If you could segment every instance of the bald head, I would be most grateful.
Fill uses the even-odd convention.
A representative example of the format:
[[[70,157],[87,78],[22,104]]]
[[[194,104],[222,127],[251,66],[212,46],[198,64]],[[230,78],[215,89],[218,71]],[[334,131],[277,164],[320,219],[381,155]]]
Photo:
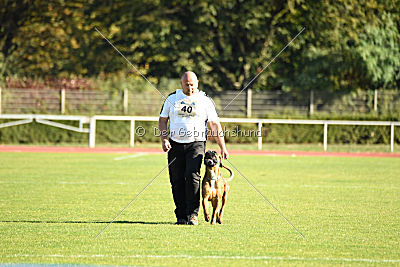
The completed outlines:
[[[184,73],[181,79],[181,82],[183,93],[189,96],[193,95],[193,94],[197,93],[198,85],[198,80],[196,74],[193,72],[189,71]]]
[[[181,82],[189,79],[192,80],[196,80],[197,82],[197,77],[195,73],[191,71],[188,71],[184,73],[181,79]]]

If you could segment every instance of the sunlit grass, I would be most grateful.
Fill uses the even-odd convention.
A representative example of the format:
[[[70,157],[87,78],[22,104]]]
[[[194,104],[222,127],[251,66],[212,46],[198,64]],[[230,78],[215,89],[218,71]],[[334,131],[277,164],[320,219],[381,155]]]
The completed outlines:
[[[383,260],[399,260],[400,197],[400,160],[391,158],[292,157],[232,156],[230,160],[305,236],[305,240],[257,194],[237,172],[235,178],[231,183],[232,190],[227,206],[223,225],[211,226],[199,215],[200,226],[174,226],[173,203],[167,171],[163,172],[147,190],[112,224],[96,240],[95,237],[133,198],[167,163],[164,155],[148,155],[116,161],[118,154],[4,153],[0,155],[0,258],[2,263],[60,263],[126,265],[259,265],[269,262],[275,264],[322,264],[347,263],[346,259],[352,259],[354,264],[363,264],[356,259]]]

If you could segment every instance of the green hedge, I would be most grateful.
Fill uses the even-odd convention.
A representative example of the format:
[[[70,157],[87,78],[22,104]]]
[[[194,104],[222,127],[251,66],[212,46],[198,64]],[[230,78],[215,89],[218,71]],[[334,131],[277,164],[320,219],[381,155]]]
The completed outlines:
[[[31,122],[33,123],[16,126],[4,128],[0,128],[0,144],[13,144],[17,143],[22,144],[45,144],[49,143],[53,144],[62,143],[88,143],[88,135],[83,133],[79,133],[71,131],[61,129],[41,124],[35,122]],[[68,121],[58,121],[58,122],[74,126],[78,126],[78,123],[75,124]],[[6,120],[1,120],[2,123],[7,122]]]
[[[5,128],[0,128],[0,144],[59,144],[63,143],[88,144],[88,134],[69,131],[33,122],[33,123]],[[298,144],[311,143],[322,143],[323,139],[323,125],[310,125],[264,124],[262,134],[264,143],[285,143],[289,144],[294,143]],[[390,127],[386,126],[329,126],[328,131],[328,140],[330,144],[390,144]],[[130,122],[126,121],[98,121],[96,132],[96,144],[128,144],[129,140]],[[253,143],[257,142],[257,125],[248,123],[242,124],[237,124],[227,123],[222,125],[226,131],[225,139],[227,143]],[[142,136],[135,135],[135,142],[159,142],[159,137],[155,136],[157,124],[156,122],[136,122],[135,127],[142,127],[146,130],[146,134]],[[400,144],[400,127],[395,127],[395,141]],[[77,122],[66,122],[62,123],[78,126]],[[7,122],[3,120],[0,122]]]
[[[323,125],[290,125],[284,124],[280,125],[276,124],[265,124],[262,129],[263,143],[278,143],[295,144],[318,143],[323,143]],[[390,126],[328,126],[328,142],[331,144],[390,144]],[[257,137],[255,133],[250,137],[245,135],[241,137],[225,135],[227,143],[246,143],[257,142]],[[238,128],[242,130],[242,132],[247,133],[252,130],[254,133],[257,129],[257,126],[249,124],[236,126],[237,125],[228,125],[225,126],[232,131]],[[400,144],[400,127],[395,127],[395,141]]]

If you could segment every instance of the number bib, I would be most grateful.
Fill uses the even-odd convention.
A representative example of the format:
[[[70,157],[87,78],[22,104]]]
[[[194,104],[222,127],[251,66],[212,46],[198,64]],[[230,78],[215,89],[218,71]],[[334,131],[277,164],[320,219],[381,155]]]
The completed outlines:
[[[178,112],[178,116],[183,117],[194,117],[196,114],[196,105],[194,101],[192,101],[185,99],[181,99],[183,100],[179,100],[179,104],[177,106]]]

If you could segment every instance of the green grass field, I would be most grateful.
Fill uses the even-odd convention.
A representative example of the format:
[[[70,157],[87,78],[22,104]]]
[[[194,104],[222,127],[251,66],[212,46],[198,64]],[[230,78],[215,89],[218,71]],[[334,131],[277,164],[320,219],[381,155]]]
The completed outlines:
[[[113,224],[96,239],[96,235],[140,192],[142,188],[166,166],[165,155],[145,155],[117,160],[123,154],[12,153],[0,152],[0,263],[62,263],[98,265],[150,265],[154,266],[211,265],[325,265],[348,264],[357,265],[400,264],[400,158],[284,157],[250,156],[231,156],[230,161],[306,236],[305,240],[279,216],[237,172],[235,178],[231,183],[232,191],[226,207],[224,224],[212,226],[205,222],[201,213],[199,226],[174,226],[173,203],[166,169],[147,189]]]

